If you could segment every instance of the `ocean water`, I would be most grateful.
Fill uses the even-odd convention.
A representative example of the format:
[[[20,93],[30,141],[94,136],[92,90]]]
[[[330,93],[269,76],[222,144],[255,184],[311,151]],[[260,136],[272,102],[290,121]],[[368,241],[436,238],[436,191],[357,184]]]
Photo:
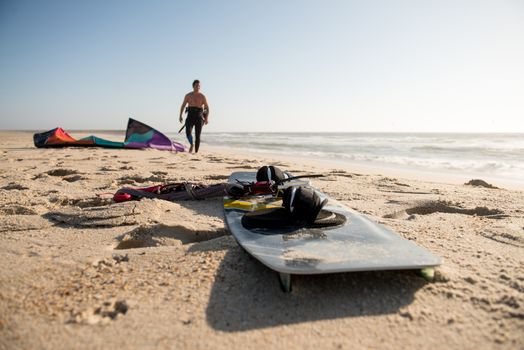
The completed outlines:
[[[524,183],[524,134],[510,133],[477,134],[455,133],[208,133],[204,131],[202,145],[207,144],[263,154],[283,154],[288,156],[312,159],[332,160],[338,162],[357,162],[374,166],[392,166],[396,168],[455,173],[464,173],[493,178],[501,178]]]

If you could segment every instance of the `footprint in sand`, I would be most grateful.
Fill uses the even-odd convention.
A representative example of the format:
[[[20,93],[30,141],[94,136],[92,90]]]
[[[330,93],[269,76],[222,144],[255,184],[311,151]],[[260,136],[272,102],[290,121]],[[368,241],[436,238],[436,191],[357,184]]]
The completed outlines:
[[[63,178],[63,180],[72,183],[72,182],[76,182],[78,181],[88,179],[80,175],[73,175],[71,176],[67,176]]]
[[[405,190],[412,187],[408,184],[402,183],[397,180],[398,179],[385,177],[380,179],[379,178],[377,185],[378,189],[382,192],[392,193],[407,194],[418,194],[423,195],[427,194],[431,194],[434,192],[422,191],[417,189],[419,188],[415,188],[412,190]]]
[[[126,256],[114,256],[110,258],[103,258],[88,264],[77,273],[61,279],[71,282],[64,283],[47,293],[42,293],[45,297],[45,302],[37,299],[36,303],[49,305],[49,311],[54,315],[63,315],[66,323],[97,325],[98,324],[105,325],[126,315],[130,308],[129,303],[115,292],[125,286],[128,281],[123,276],[127,269],[124,265],[130,259]],[[92,285],[94,288],[77,288],[78,285]],[[104,288],[106,284],[112,284],[111,292]],[[34,297],[39,298],[40,294]]]
[[[47,171],[47,172],[48,175],[53,176],[62,177],[70,175],[74,175],[78,174],[78,171],[70,169],[54,169],[52,170]]]
[[[272,164],[272,165],[279,167],[285,168],[289,168],[290,166],[286,163],[281,162],[277,162]]]
[[[114,249],[118,250],[139,248],[161,246],[169,246],[176,245],[180,243],[185,244],[207,241],[216,238],[221,237],[227,234],[226,230],[222,229],[203,231],[197,231],[181,226],[154,225],[152,226],[141,226],[121,236],[118,243]]]
[[[492,189],[499,189],[499,188],[490,184],[483,180],[479,179],[473,179],[463,185],[477,187],[482,187]]]
[[[206,158],[211,162],[219,163],[223,163],[226,159],[224,158],[211,156]]]
[[[234,166],[230,166],[226,168],[228,169],[258,169],[258,167],[257,166],[247,165],[238,165]],[[229,163],[232,164],[237,164],[235,163]]]
[[[164,177],[166,176],[155,176],[155,175],[147,177],[143,177],[138,175],[133,175],[131,176],[125,176],[118,179],[118,182],[120,185],[125,184],[143,183],[158,182],[164,182],[166,178]]]
[[[337,176],[326,176],[318,178],[318,181],[324,181],[333,182],[337,181]]]
[[[5,186],[1,188],[3,189],[6,190],[26,190],[30,188],[25,186],[15,183],[12,182]]]
[[[113,202],[112,198],[106,198],[96,197],[75,199],[63,197],[52,196],[49,201],[52,203],[57,204],[61,206],[75,206],[81,208],[91,208],[111,205]],[[59,191],[54,191],[55,194]],[[48,193],[52,193],[51,191]]]
[[[383,217],[396,219],[408,216],[407,219],[412,219],[416,215],[429,215],[435,213],[460,214],[475,216],[481,216],[494,219],[501,219],[508,216],[503,211],[496,209],[490,209],[486,207],[477,207],[470,209],[468,209],[453,205],[451,203],[444,201],[428,201],[416,206],[392,213],[384,215]]]
[[[480,235],[484,237],[500,243],[510,245],[521,248],[524,247],[524,238],[519,230],[506,227],[496,226],[493,227],[480,232]]]
[[[38,213],[34,210],[33,209],[18,205],[7,205],[7,206],[0,208],[0,214],[5,215],[38,215]]]
[[[41,179],[45,179],[49,177],[50,176],[45,173],[41,173],[36,175],[31,179],[34,180]]]
[[[209,180],[226,180],[230,177],[229,176],[221,175],[207,175],[209,176],[205,176],[204,179]]]
[[[49,222],[38,215],[28,215],[25,214],[21,215],[8,215],[0,218],[0,232],[28,231],[33,230],[39,230],[47,228],[51,226]]]
[[[117,180],[118,185],[135,185],[136,183],[134,179],[130,178],[121,178]]]
[[[119,315],[125,315],[129,308],[125,300],[116,300],[112,299],[104,302],[94,307],[88,309],[81,312],[72,313],[67,323],[87,324],[91,325],[102,324],[107,324],[113,320],[116,320]]]
[[[156,219],[156,215],[153,208],[149,208],[148,205],[141,202],[127,202],[116,205],[110,205],[106,206],[82,208],[74,207],[67,207],[61,210],[52,211],[43,215],[44,218],[58,225],[62,225],[68,227],[112,227],[133,225],[137,225],[152,221]]]
[[[352,178],[353,176],[353,175],[348,173],[347,171],[339,169],[335,169],[333,170],[329,173],[337,176],[346,177]]]

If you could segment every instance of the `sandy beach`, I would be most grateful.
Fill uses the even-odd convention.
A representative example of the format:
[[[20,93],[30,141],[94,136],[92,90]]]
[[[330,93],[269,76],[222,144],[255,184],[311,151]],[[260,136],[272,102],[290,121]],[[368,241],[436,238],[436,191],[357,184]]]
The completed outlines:
[[[158,151],[91,148],[36,149],[30,132],[0,132],[0,349],[423,349],[524,349],[524,191],[492,183],[495,188],[465,185],[471,178],[455,183],[405,178],[385,172],[367,172],[292,159],[255,158],[248,154],[234,153],[203,146],[199,155]],[[275,274],[241,250],[225,226],[221,198],[196,201],[172,202],[148,199],[114,204],[111,195],[124,186],[142,187],[163,183],[187,181],[211,184],[224,182],[232,171],[254,171],[264,164],[272,164],[296,174],[324,173],[325,177],[312,179],[313,186],[444,259],[432,283],[409,271],[397,271],[295,276],[293,293],[282,293]],[[122,135],[107,136],[118,141]]]

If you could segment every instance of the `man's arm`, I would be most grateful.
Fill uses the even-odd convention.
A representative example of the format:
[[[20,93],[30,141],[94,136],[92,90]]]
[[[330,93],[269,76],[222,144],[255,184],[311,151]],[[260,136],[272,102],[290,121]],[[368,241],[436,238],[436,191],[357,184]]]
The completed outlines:
[[[207,126],[208,122],[208,118],[210,113],[209,105],[208,105],[206,97],[204,95],[204,101],[203,105],[206,112],[204,115],[204,122]]]
[[[182,117],[186,104],[187,106],[188,101],[188,97],[187,94],[184,98],[183,102],[180,108],[179,120],[181,124],[183,121],[183,117]]]

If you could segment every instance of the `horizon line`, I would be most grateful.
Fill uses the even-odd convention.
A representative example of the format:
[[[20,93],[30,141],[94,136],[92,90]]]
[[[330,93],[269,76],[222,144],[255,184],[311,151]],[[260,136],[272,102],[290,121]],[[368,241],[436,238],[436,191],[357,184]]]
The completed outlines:
[[[205,133],[228,133],[232,134],[251,133],[263,133],[286,134],[312,134],[314,133],[319,134],[323,133],[328,134],[341,134],[345,133],[364,134],[368,133],[383,134],[524,134],[524,131],[209,131]],[[68,129],[67,132],[125,132],[127,129]],[[30,132],[39,133],[54,129],[54,128],[46,130],[38,129],[4,129],[0,128],[0,132]],[[163,131],[156,128],[159,131],[165,133],[180,133],[176,130],[172,131]]]

